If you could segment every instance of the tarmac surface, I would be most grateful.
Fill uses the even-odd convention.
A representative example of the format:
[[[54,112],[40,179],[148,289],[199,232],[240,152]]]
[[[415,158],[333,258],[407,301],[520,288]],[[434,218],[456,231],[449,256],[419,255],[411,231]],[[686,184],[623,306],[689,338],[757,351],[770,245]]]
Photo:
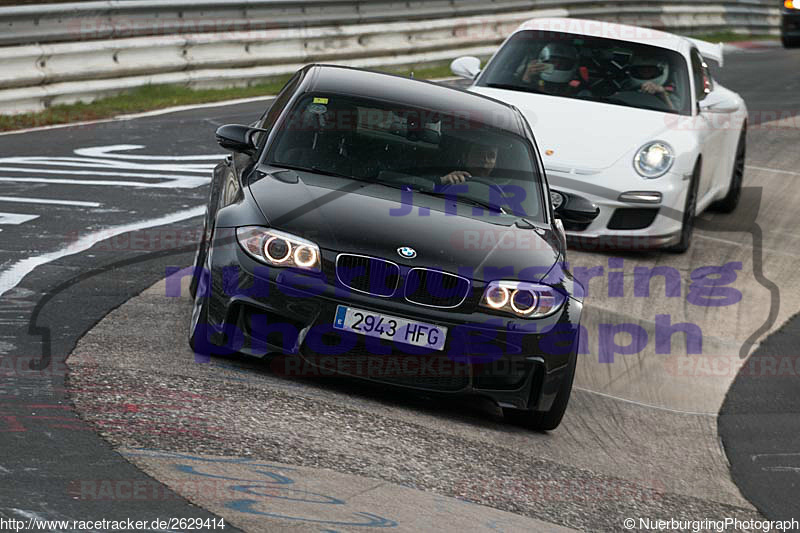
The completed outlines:
[[[584,325],[589,333],[589,353],[581,355],[573,397],[561,428],[544,435],[506,425],[495,408],[480,401],[444,401],[335,378],[301,379],[281,376],[281,357],[269,363],[229,357],[198,365],[185,344],[189,298],[167,297],[162,281],[170,269],[190,265],[209,168],[222,153],[213,143],[213,128],[224,123],[251,121],[265,109],[265,101],[188,110],[129,120],[0,136],[0,194],[29,201],[0,201],[0,362],[4,377],[0,391],[0,476],[14,481],[0,486],[0,517],[74,518],[223,518],[227,528],[314,530],[418,529],[421,523],[514,531],[566,528],[618,531],[626,518],[798,518],[798,386],[797,372],[774,357],[796,354],[799,237],[797,219],[800,129],[799,52],[770,48],[731,54],[717,74],[722,83],[744,95],[751,113],[744,198],[734,215],[703,215],[691,250],[685,255],[572,252],[571,266],[604,269],[590,281]],[[622,323],[640,326],[648,340],[636,354],[613,354],[614,363],[600,362],[602,326]],[[702,290],[692,287],[702,269],[732,265],[730,287],[742,298],[726,306],[703,305]],[[635,267],[665,266],[680,277],[680,296],[666,297],[664,282],[655,277],[648,296],[635,295]],[[688,356],[685,336],[678,333],[659,346],[655,324],[666,314],[672,324],[690,322],[702,330],[702,353]],[[623,295],[609,290],[610,275],[622,273]],[[50,366],[33,372],[25,364],[43,358]]]

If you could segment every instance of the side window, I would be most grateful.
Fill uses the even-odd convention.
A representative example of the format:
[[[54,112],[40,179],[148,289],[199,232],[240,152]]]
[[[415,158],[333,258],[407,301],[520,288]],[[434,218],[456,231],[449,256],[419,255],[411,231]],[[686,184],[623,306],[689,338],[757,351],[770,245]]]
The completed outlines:
[[[691,53],[692,65],[692,72],[694,80],[695,92],[697,101],[703,100],[713,89],[713,82],[708,67],[699,52],[694,48]]]
[[[291,78],[273,101],[269,109],[267,110],[259,121],[257,127],[264,129],[269,129],[274,125],[282,110],[284,109],[294,92],[301,79],[301,72],[298,72]],[[253,138],[257,146],[261,146],[262,141],[267,137],[263,132],[257,132]]]

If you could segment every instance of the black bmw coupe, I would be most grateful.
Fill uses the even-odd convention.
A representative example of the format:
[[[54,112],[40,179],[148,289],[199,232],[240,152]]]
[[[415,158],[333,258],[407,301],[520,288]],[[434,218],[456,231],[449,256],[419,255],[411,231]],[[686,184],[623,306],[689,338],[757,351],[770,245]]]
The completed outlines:
[[[194,300],[189,341],[198,357],[242,353],[255,356],[288,353],[286,374],[344,375],[442,394],[481,394],[493,399],[513,422],[544,431],[558,426],[568,404],[577,360],[583,292],[565,266],[566,244],[562,225],[553,210],[542,162],[530,127],[516,108],[492,99],[424,81],[337,66],[310,65],[297,72],[258,121],[250,125],[227,125],[216,130],[219,144],[234,153],[214,170],[202,241],[198,248],[191,287]],[[593,217],[593,206],[565,217]]]

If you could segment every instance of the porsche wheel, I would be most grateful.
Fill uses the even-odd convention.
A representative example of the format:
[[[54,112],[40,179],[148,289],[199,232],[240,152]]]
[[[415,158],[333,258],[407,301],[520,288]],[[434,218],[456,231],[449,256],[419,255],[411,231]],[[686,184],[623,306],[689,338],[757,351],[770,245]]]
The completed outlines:
[[[740,200],[743,180],[745,162],[746,142],[746,131],[744,128],[739,137],[729,190],[726,196],[712,205],[713,209],[719,212],[726,213],[732,213],[736,208]]]
[[[668,248],[667,250],[674,253],[685,253],[690,247],[694,229],[694,220],[696,216],[697,206],[697,197],[701,164],[698,160],[693,173],[689,186],[682,220],[682,226],[680,234],[680,239],[678,243]]]

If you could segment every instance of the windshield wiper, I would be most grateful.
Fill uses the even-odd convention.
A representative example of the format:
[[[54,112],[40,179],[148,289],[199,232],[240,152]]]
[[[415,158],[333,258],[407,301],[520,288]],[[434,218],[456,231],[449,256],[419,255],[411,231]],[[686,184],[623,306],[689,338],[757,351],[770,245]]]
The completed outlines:
[[[355,180],[356,181],[368,181],[351,176],[320,168],[315,166],[305,167],[299,165],[295,165],[271,162],[270,165],[277,167],[299,171],[310,172],[334,177],[338,177]]]
[[[474,197],[459,196],[442,192],[431,191],[419,189],[414,189],[415,192],[419,192],[428,195],[436,197],[481,207],[488,210],[504,214],[508,214],[503,208],[494,204],[475,199]]]
[[[404,184],[396,184],[388,182],[366,179],[325,170],[315,166],[307,167],[281,163],[273,163],[275,162],[269,164],[276,167],[299,171],[312,172],[335,177],[339,177],[374,185],[380,185],[401,190],[414,191],[418,190],[410,185]]]
[[[487,83],[486,85],[487,87],[525,92],[536,94],[549,94],[540,90],[530,87],[526,87],[512,84],[492,83]]]

